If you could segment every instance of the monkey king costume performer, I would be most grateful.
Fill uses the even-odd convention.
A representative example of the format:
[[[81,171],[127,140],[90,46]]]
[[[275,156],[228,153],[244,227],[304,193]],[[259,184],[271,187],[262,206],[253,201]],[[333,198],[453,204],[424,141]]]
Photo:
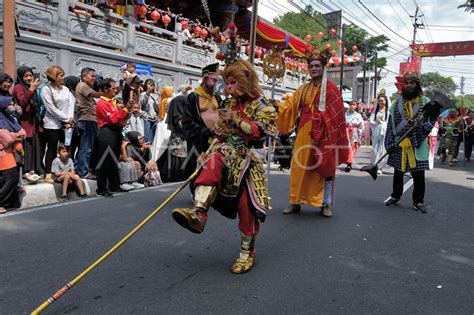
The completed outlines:
[[[221,104],[221,98],[214,94],[214,89],[217,83],[219,63],[215,63],[207,66],[202,69],[202,83],[192,92],[187,96],[187,100],[183,112],[183,118],[182,125],[187,143],[188,151],[188,155],[186,163],[186,172],[188,176],[196,169],[197,163],[197,159],[201,153],[205,153],[213,139],[215,126],[218,118],[218,110]]]
[[[384,203],[388,206],[399,204],[403,191],[403,178],[405,172],[410,172],[414,180],[413,201],[413,209],[426,214],[427,211],[424,205],[425,183],[425,170],[429,170],[429,149],[428,136],[433,128],[440,113],[440,107],[430,101],[430,99],[422,95],[422,90],[420,84],[420,77],[418,73],[412,71],[404,74],[403,81],[402,93],[390,108],[390,117],[385,138],[385,145],[387,152],[389,152],[388,164],[394,168],[393,188],[391,198]],[[417,127],[396,146],[397,140],[409,130],[413,126]]]
[[[326,65],[330,55],[328,49],[319,52],[315,51],[305,53],[311,81],[298,88],[293,96],[284,103],[278,103],[278,116],[277,125],[281,134],[288,134],[296,127],[296,137],[291,164],[290,187],[290,207],[283,210],[285,214],[297,212],[301,210],[301,204],[307,204],[316,207],[321,207],[321,214],[326,217],[332,216],[331,206],[333,202],[334,184],[334,177],[337,166],[345,162],[348,156],[348,141],[344,108],[341,94],[336,85],[327,79]]]
[[[258,84],[258,76],[248,61],[235,61],[225,68],[222,75],[226,83],[226,94],[233,96],[226,100],[223,107],[219,112],[219,118],[214,132],[216,136],[211,147],[211,152],[207,158],[200,157],[204,164],[198,176],[194,182],[195,191],[194,208],[182,208],[174,209],[172,213],[173,219],[182,226],[194,233],[199,233],[203,231],[208,218],[207,213],[211,206],[227,217],[234,218],[239,217],[239,227],[241,234],[241,245],[240,254],[230,270],[234,273],[243,273],[249,271],[253,266],[255,259],[255,238],[259,231],[259,221],[264,222],[267,212],[271,209],[263,161],[254,155],[253,151],[263,147],[266,136],[275,137],[276,127],[276,111],[272,104],[262,96],[262,91]]]

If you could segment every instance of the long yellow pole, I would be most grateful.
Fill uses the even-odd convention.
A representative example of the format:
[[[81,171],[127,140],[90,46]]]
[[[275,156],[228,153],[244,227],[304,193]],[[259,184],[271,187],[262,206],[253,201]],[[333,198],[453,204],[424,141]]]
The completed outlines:
[[[60,289],[35,309],[31,314],[39,314],[43,311],[50,305],[57,300],[67,292],[78,282],[119,248],[145,225],[166,205],[183,189],[196,177],[200,169],[201,168],[197,168],[195,172],[179,187],[157,208],[130,232],[108,251],[101,257],[92,264],[80,274],[75,278]]]

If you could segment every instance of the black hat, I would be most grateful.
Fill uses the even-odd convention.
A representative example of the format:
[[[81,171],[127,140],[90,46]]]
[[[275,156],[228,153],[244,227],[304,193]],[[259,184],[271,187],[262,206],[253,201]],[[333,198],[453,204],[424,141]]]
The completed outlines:
[[[209,74],[217,74],[219,66],[219,63],[216,63],[208,65],[202,69],[202,77],[203,77]]]

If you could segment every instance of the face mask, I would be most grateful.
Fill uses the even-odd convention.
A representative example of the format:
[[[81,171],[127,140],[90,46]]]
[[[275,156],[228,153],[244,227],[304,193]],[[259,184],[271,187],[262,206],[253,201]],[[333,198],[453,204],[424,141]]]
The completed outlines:
[[[22,112],[22,111],[21,107],[13,105],[9,105],[5,110],[5,114],[8,116],[17,118],[21,116]]]

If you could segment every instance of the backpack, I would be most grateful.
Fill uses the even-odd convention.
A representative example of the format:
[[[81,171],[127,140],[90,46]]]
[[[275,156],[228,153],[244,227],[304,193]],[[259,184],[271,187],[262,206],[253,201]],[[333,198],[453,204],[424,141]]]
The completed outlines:
[[[40,125],[43,125],[43,121],[45,116],[46,110],[46,108],[41,97],[42,90],[48,85],[44,84],[36,90],[36,97],[35,112],[36,118]]]

